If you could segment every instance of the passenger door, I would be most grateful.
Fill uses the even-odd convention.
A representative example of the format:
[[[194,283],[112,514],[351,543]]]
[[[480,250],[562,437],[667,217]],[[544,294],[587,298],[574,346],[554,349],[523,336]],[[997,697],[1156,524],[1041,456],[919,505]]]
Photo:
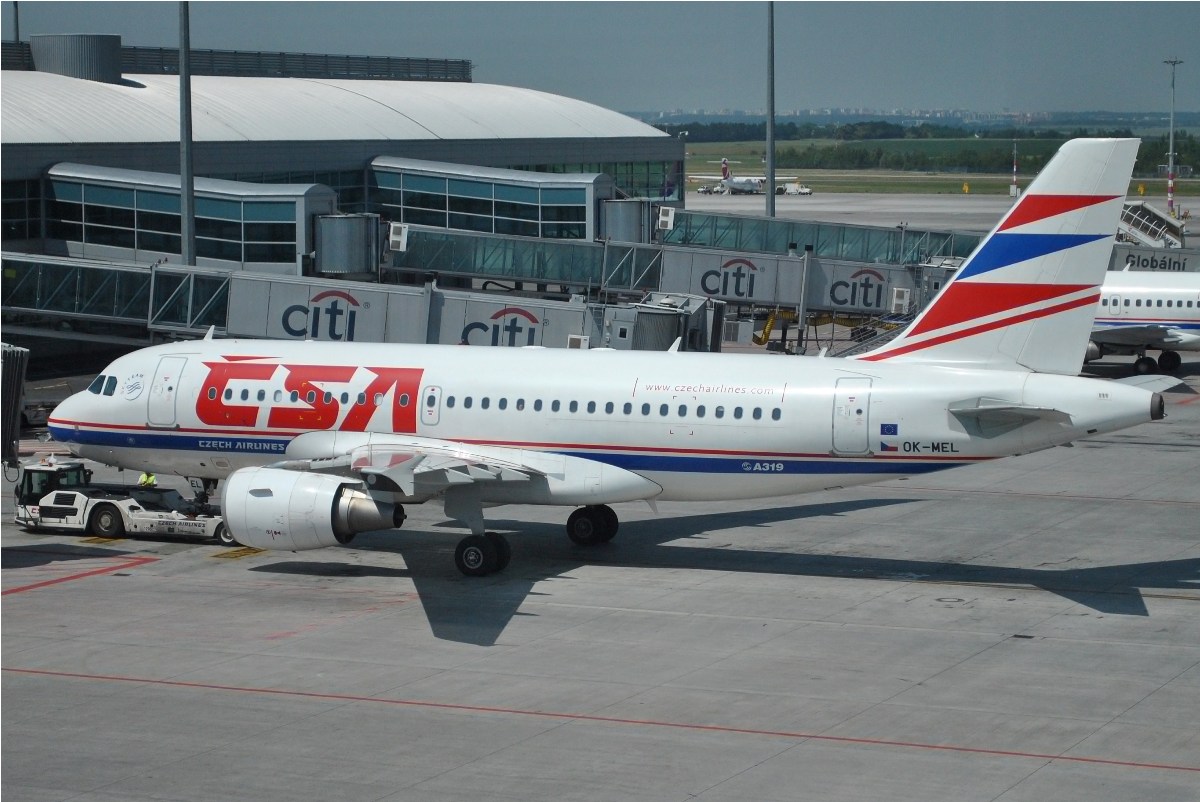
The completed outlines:
[[[182,373],[188,359],[183,356],[166,356],[161,358],[150,386],[147,403],[147,422],[150,427],[173,427],[177,425],[176,412],[176,402]]]
[[[838,378],[834,395],[832,433],[832,443],[834,454],[867,454],[870,448],[869,435],[869,408],[872,380],[868,377]]]

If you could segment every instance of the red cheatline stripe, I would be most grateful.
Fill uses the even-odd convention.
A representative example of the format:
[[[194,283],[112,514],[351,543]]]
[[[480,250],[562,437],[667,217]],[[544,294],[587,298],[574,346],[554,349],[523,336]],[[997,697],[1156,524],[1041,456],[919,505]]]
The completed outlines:
[[[6,595],[28,591],[53,585],[94,576],[101,575],[158,561],[158,558],[146,557],[131,557],[123,559],[118,563],[84,572],[75,573],[28,585],[13,587],[4,590],[0,595]]]
[[[864,361],[878,361],[903,354],[990,331],[1084,306],[1096,304],[1100,294],[1095,294],[1077,300],[1040,310],[1036,310],[1022,315],[954,332],[931,339],[902,346],[881,353],[864,355],[860,358]]]
[[[971,321],[1083,291],[1096,289],[1096,285],[1048,285],[961,281],[952,283],[937,304],[921,317],[909,336]]]
[[[874,746],[882,746],[972,754],[997,757],[1006,757],[1200,773],[1200,766],[1120,760],[1104,758],[1018,751],[885,739],[827,735],[804,732],[689,723],[475,705],[326,693],[272,688],[247,687],[193,682],[4,667],[2,671],[17,674],[132,683],[180,688],[270,695],[338,702],[354,702],[383,705],[566,720],[741,735],[750,735]]]
[[[1027,195],[1003,222],[998,231],[1005,230],[1111,200],[1116,196],[1060,195]]]

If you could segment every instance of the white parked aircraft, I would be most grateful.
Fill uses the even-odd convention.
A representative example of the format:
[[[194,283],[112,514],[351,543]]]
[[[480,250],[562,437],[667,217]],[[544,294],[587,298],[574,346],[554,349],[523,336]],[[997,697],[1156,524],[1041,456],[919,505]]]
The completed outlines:
[[[1160,369],[1172,373],[1183,363],[1178,351],[1200,351],[1200,272],[1114,271],[1106,274],[1088,353],[1089,361],[1111,354],[1138,354],[1135,366],[1139,373],[1152,373]],[[1162,351],[1157,361],[1145,355],[1148,348]]]
[[[348,543],[357,532],[399,527],[404,505],[441,499],[447,516],[471,528],[455,552],[462,572],[480,575],[504,568],[511,552],[503,536],[485,531],[484,508],[504,503],[576,506],[566,525],[575,543],[608,541],[619,525],[610,504],[638,500],[711,500],[769,497],[866,483],[1033,451],[1162,418],[1164,377],[1133,377],[1125,384],[1078,377],[1138,143],[1132,139],[1069,141],[913,325],[883,348],[853,359],[698,353],[593,351],[209,339],[156,346],[118,358],[84,391],[69,398],[51,414],[49,430],[75,454],[114,465],[223,481],[222,503],[226,524],[242,544],[263,548],[302,550]]]
[[[766,176],[745,176],[741,177],[733,176],[728,158],[721,158],[721,175],[707,174],[691,175],[687,177],[692,180],[709,181],[716,181],[724,194],[759,194],[763,192],[766,180]],[[782,182],[795,180],[795,176],[777,176],[776,181]]]

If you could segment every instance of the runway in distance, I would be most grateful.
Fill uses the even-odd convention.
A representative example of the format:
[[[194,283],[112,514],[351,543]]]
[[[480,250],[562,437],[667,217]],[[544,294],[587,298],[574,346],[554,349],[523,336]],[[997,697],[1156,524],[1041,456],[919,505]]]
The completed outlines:
[[[1112,271],[1106,274],[1087,356],[1089,362],[1110,354],[1138,355],[1135,367],[1139,373],[1153,373],[1160,369],[1166,372],[1176,371],[1182,363],[1179,351],[1200,351],[1200,272]],[[1146,355],[1148,349],[1161,350],[1158,360]]]
[[[733,176],[728,158],[721,158],[721,175],[709,174],[688,175],[689,180],[710,181],[716,181],[720,192],[724,194],[761,194],[764,190],[766,176]],[[776,176],[776,181],[783,182],[797,180],[795,176]]]
[[[574,506],[566,525],[571,540],[581,544],[609,541],[619,529],[614,502],[741,499],[777,496],[862,484],[1034,451],[1161,418],[1167,378],[1138,376],[1121,383],[1078,377],[1138,144],[1136,139],[1079,139],[1066,144],[934,300],[899,337],[871,353],[848,359],[697,353],[237,340],[184,341],[147,348],[117,359],[85,391],[69,397],[50,415],[49,431],[75,454],[112,465],[222,481],[222,509],[229,530],[245,546],[296,551],[348,543],[359,532],[400,527],[405,505],[441,499],[446,515],[472,530],[455,549],[456,566],[470,576],[504,569],[512,553],[505,537],[486,531],[484,509],[505,503]]]

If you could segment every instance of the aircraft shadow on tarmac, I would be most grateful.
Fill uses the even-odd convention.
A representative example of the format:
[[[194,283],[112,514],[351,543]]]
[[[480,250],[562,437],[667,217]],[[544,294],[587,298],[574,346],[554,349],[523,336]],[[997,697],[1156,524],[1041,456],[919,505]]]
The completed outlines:
[[[78,546],[68,544],[56,543],[52,545],[29,545],[5,547],[0,550],[0,570],[40,567],[54,563],[76,560],[105,559],[132,555],[132,552],[115,549]]]
[[[679,539],[709,537],[725,528],[761,525],[907,503],[912,500],[872,499],[807,505],[624,522],[614,542],[588,548],[571,545],[558,525],[490,519],[492,529],[521,533],[512,538],[514,558],[507,570],[482,579],[460,576],[450,558],[458,538],[420,530],[356,540],[354,547],[362,551],[399,552],[407,568],[379,568],[328,561],[279,563],[257,566],[251,571],[312,576],[362,576],[407,578],[413,581],[435,638],[479,645],[493,645],[513,617],[529,595],[545,595],[532,589],[540,581],[556,579],[585,564],[641,568],[676,568],[811,577],[914,581],[1037,588],[1063,597],[1101,613],[1142,616],[1149,615],[1141,590],[1200,590],[1200,559],[1153,562],[1070,570],[1018,568],[925,561],[668,544]]]

